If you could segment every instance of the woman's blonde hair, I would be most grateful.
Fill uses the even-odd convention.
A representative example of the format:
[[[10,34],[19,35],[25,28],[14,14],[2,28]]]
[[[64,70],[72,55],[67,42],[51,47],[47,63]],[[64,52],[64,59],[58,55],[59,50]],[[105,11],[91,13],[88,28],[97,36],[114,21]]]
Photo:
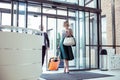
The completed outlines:
[[[69,22],[67,20],[66,22],[65,20],[64,25],[67,24],[65,25],[69,26]]]

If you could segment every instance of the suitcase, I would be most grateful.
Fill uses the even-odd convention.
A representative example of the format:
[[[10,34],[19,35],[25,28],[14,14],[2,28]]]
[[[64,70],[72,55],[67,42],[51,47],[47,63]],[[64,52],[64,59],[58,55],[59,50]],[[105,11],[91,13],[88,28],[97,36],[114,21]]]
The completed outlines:
[[[58,68],[60,63],[60,59],[57,57],[53,57],[49,59],[48,68],[49,71],[53,71],[58,70]]]

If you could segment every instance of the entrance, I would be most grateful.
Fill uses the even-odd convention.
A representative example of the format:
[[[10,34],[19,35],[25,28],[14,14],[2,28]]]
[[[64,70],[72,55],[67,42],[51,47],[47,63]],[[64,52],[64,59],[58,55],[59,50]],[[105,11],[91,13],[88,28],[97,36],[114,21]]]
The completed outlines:
[[[89,0],[91,1],[83,0],[79,0],[79,2],[83,1],[84,2],[82,6],[80,2],[80,6],[78,5],[64,3],[60,4],[55,3],[51,2],[48,3],[46,0],[43,0],[43,2],[33,3],[27,2],[20,2],[12,1],[12,3],[3,3],[13,8],[11,9],[1,6],[4,8],[0,8],[0,16],[1,16],[0,20],[0,24],[3,25],[9,25],[13,26],[22,27],[36,29],[40,30],[38,26],[42,23],[44,25],[45,29],[46,32],[47,30],[50,40],[50,50],[49,48],[48,53],[46,56],[46,63],[45,65],[47,70],[48,62],[49,58],[56,55],[58,44],[59,46],[59,41],[61,37],[61,35],[60,34],[63,28],[63,22],[66,20],[68,20],[73,31],[76,41],[76,46],[74,47],[72,47],[74,55],[74,60],[70,61],[69,66],[70,66],[70,70],[78,70],[85,69],[83,70],[90,69],[95,69],[99,68],[99,45],[100,45],[99,41],[100,35],[99,37],[100,32],[99,21],[100,14],[100,10],[98,7],[98,0]],[[6,23],[6,17],[7,15],[7,19],[12,23]],[[97,7],[89,7],[94,4]]]
[[[58,54],[57,51],[58,50],[60,49],[58,49],[61,37],[61,34],[63,29],[63,25],[64,21],[65,21],[67,20],[63,18],[59,18],[47,17],[47,24],[48,22],[47,27],[48,31],[47,29],[50,41],[50,50],[49,48],[48,53],[46,57],[47,61],[46,63],[47,65],[50,58],[51,57],[56,56]],[[75,20],[71,19],[69,20],[70,26],[72,29],[75,37],[76,32],[75,34]],[[71,60],[73,61],[70,61],[69,65],[72,66],[76,67],[75,66],[75,60]],[[75,56],[75,47],[72,48],[73,50]]]
[[[97,47],[98,43],[98,31],[97,33],[98,28],[98,24],[96,23],[97,21],[97,14],[89,12],[86,12],[74,10],[74,14],[77,15],[76,17],[72,16],[73,17],[69,16],[68,17],[67,21],[68,19],[70,26],[70,27],[73,31],[73,35],[75,36],[76,42],[76,46],[74,47],[72,47],[75,59],[71,61],[69,63],[70,70],[80,70],[97,69],[98,67],[98,45]],[[46,22],[45,22],[47,27],[46,28],[47,31],[50,39],[50,49],[48,50],[48,54],[46,56],[46,70],[48,66],[48,62],[50,58],[51,57],[56,56],[57,50],[59,43],[59,42],[61,38],[61,32],[63,28],[63,22],[67,19],[64,17],[59,17],[59,15],[54,15],[54,17],[52,16],[47,16],[43,18],[46,18]]]

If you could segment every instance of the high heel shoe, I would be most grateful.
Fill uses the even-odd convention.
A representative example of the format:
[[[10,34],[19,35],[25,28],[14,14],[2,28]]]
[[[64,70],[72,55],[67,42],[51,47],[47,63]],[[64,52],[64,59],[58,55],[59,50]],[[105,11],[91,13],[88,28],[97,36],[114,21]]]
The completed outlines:
[[[69,72],[66,72],[66,74],[69,74]]]

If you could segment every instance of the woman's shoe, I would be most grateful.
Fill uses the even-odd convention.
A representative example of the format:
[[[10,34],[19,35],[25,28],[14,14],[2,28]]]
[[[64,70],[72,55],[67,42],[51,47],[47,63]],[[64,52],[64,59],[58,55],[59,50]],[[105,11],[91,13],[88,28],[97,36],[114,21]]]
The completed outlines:
[[[69,74],[69,72],[64,72],[65,74]]]
[[[69,74],[69,72],[66,72],[66,74]]]

